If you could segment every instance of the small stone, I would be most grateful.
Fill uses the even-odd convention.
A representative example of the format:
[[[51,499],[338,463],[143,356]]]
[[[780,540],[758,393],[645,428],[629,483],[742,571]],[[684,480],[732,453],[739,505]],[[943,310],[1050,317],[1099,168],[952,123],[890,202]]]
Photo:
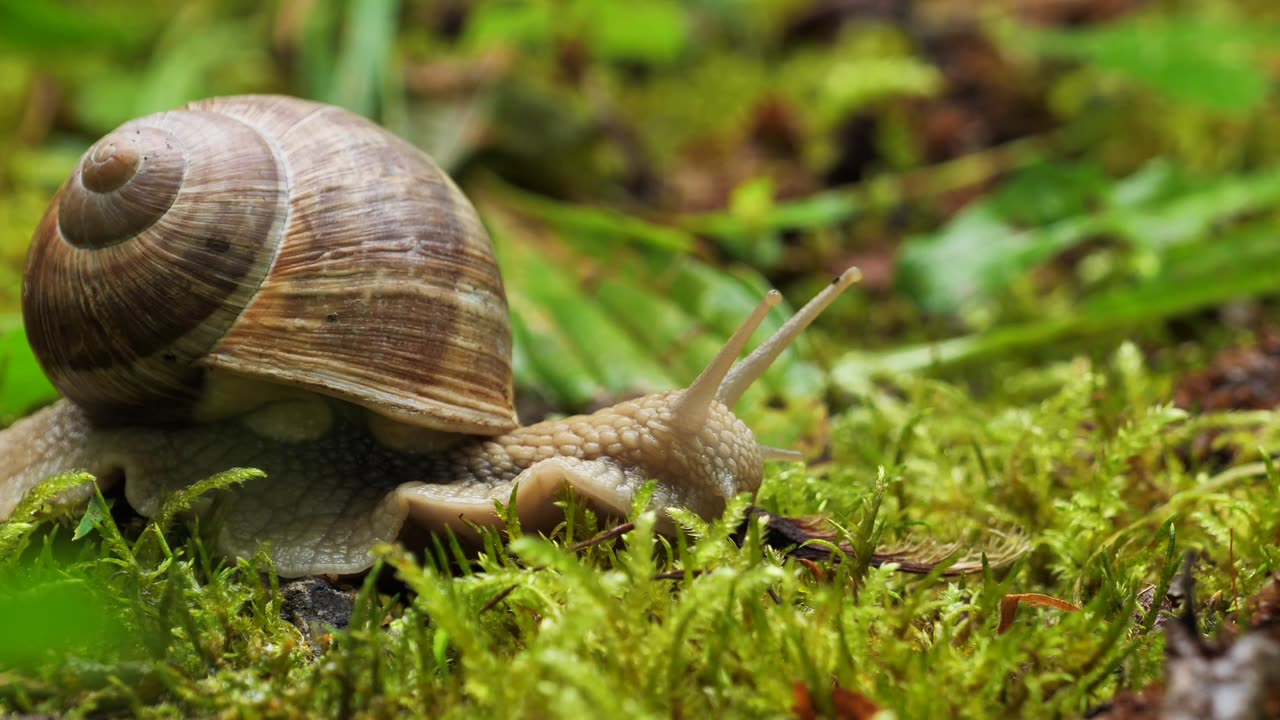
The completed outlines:
[[[312,651],[318,654],[324,650],[323,638],[336,629],[343,629],[348,625],[354,610],[356,591],[352,589],[338,589],[321,577],[304,577],[283,585],[281,591],[283,596],[282,615],[289,622],[299,628]]]

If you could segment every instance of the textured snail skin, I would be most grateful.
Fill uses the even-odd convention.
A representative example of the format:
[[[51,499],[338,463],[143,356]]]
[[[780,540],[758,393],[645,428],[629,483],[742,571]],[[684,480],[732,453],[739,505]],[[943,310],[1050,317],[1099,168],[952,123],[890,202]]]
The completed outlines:
[[[228,555],[248,556],[265,546],[281,576],[359,572],[371,566],[373,545],[400,537],[406,527],[433,532],[451,530],[464,537],[475,534],[471,525],[494,526],[501,522],[494,503],[516,497],[516,510],[523,528],[549,530],[562,516],[554,498],[568,487],[606,515],[626,515],[642,485],[655,482],[651,507],[658,512],[661,530],[673,529],[667,509],[684,508],[708,519],[720,513],[730,497],[759,489],[763,459],[799,459],[797,454],[759,446],[751,431],[730,410],[745,390],[840,292],[858,279],[851,267],[745,358],[734,362],[780,295],[772,290],[690,387],[623,402],[595,413],[540,423],[493,437],[460,435],[455,445],[413,452],[387,446],[361,407],[323,396],[276,400],[248,414],[224,420],[170,427],[102,427],[80,407],[64,400],[0,432],[0,521],[8,517],[24,494],[44,477],[83,467],[106,486],[123,479],[126,500],[143,515],[154,514],[166,495],[228,468],[255,467],[268,475],[220,493],[218,548]],[[84,491],[64,499],[83,499]]]
[[[64,400],[0,432],[0,519],[7,518],[23,495],[41,479],[74,468],[84,468],[106,485],[123,479],[126,500],[143,515],[154,514],[166,495],[228,468],[255,467],[268,475],[220,493],[218,549],[229,555],[248,556],[265,546],[281,576],[359,572],[371,566],[373,545],[400,537],[405,528],[473,535],[471,524],[491,527],[501,522],[494,503],[514,497],[523,528],[549,530],[562,516],[553,499],[568,487],[607,515],[626,515],[642,484],[655,482],[651,507],[659,513],[660,529],[672,530],[668,508],[684,508],[708,519],[720,513],[730,497],[759,489],[763,459],[799,459],[796,454],[759,446],[751,431],[730,410],[745,390],[837,295],[859,278],[852,267],[836,279],[743,360],[734,362],[780,295],[772,290],[690,387],[623,402],[595,413],[540,423],[495,436],[459,436],[456,444],[431,450],[401,451],[385,445],[363,409],[337,399],[317,396],[276,400],[248,414],[224,420],[170,427],[98,426],[81,407]]]
[[[563,517],[553,500],[569,486],[600,512],[618,517],[627,514],[636,491],[649,480],[657,481],[652,506],[669,526],[665,509],[680,506],[708,518],[722,512],[728,497],[758,489],[761,480],[762,454],[750,430],[723,405],[715,402],[697,432],[680,432],[672,426],[672,404],[683,392],[673,391],[624,402],[588,416],[578,416],[527,426],[497,437],[471,437],[452,447],[426,454],[395,451],[376,441],[356,414],[339,412],[325,435],[294,441],[264,437],[242,420],[229,420],[181,429],[97,429],[77,406],[62,400],[0,434],[0,508],[0,518],[7,517],[23,494],[41,479],[72,467],[83,467],[104,481],[123,475],[126,500],[143,515],[153,514],[166,494],[231,467],[256,467],[268,475],[227,492],[220,502],[218,549],[229,555],[250,556],[265,542],[278,572],[284,576],[357,573],[371,566],[373,546],[397,539],[406,525],[432,532],[450,528],[465,538],[474,532],[468,522],[483,526],[499,523],[493,501],[508,501],[518,483],[517,511],[526,530],[549,530]]]

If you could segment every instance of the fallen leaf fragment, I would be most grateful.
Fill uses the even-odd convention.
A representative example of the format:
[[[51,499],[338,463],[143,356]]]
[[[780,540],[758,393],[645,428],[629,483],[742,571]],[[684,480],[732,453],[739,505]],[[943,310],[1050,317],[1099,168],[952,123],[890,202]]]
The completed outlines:
[[[1078,606],[1063,600],[1047,595],[1036,593],[1024,593],[1020,594],[1008,594],[1001,599],[1000,606],[1000,618],[996,634],[1004,634],[1013,624],[1016,618],[1018,607],[1023,604],[1035,607],[1049,607],[1069,612],[1075,612],[1081,610]]]
[[[853,691],[836,684],[831,688],[831,703],[834,713],[833,717],[837,720],[869,720],[881,712],[882,708],[862,693]],[[797,720],[815,720],[819,717],[829,717],[815,705],[811,689],[802,681],[797,681],[793,686],[794,703],[792,707],[793,717]]]

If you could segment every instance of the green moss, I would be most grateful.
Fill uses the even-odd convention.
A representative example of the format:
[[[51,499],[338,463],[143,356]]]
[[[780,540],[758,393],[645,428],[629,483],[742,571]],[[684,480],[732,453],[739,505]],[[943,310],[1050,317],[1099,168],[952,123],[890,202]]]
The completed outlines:
[[[878,543],[925,553],[954,544],[971,557],[1009,547],[1003,536],[1011,532],[1024,550],[1012,564],[958,577],[917,577],[853,560],[811,568],[763,547],[755,525],[740,548],[729,539],[746,509],[744,498],[719,523],[679,517],[688,534],[675,541],[654,535],[654,515],[638,510],[630,533],[583,548],[571,546],[598,531],[596,519],[569,500],[570,523],[553,539],[514,534],[506,546],[491,535],[486,553],[459,569],[457,549],[446,542],[420,558],[386,547],[382,567],[404,584],[393,596],[366,581],[351,626],[332,635],[319,658],[280,615],[282,595],[263,559],[217,563],[204,550],[201,530],[122,533],[99,497],[74,542],[65,529],[74,517],[35,520],[36,500],[3,529],[37,541],[0,569],[0,618],[6,638],[21,627],[25,644],[0,657],[0,711],[163,717],[221,714],[255,717],[322,716],[572,716],[607,707],[630,716],[786,716],[802,683],[818,708],[830,707],[833,686],[854,690],[904,717],[1076,714],[1118,690],[1161,676],[1163,640],[1155,625],[1162,609],[1138,598],[1150,586],[1162,598],[1187,551],[1198,553],[1196,576],[1208,631],[1238,598],[1254,593],[1276,569],[1278,478],[1269,463],[1247,461],[1217,472],[1184,464],[1180,447],[1212,423],[1232,428],[1220,441],[1249,449],[1273,441],[1260,429],[1270,416],[1210,416],[1191,421],[1160,402],[1167,389],[1126,345],[1103,367],[1080,361],[1010,376],[1004,386],[982,399],[942,382],[904,376],[867,393],[834,422],[832,463],[815,468],[773,467],[760,500],[769,508],[789,514],[821,513],[838,523],[855,549]],[[1044,593],[1081,605],[1080,612],[1024,608],[1006,634],[996,634],[1001,597],[1022,591]],[[186,496],[160,515],[166,519],[193,499]],[[244,479],[230,473],[199,491]]]

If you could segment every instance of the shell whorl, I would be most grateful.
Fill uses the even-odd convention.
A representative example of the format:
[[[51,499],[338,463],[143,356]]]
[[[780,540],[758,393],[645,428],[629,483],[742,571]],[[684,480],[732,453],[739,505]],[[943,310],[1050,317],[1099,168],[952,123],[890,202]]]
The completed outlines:
[[[99,249],[130,239],[150,227],[170,209],[183,185],[186,163],[181,141],[170,133],[155,127],[137,126],[107,135],[87,151],[59,199],[59,229],[67,242],[80,249]]]
[[[143,118],[124,125],[90,149],[51,206],[36,234],[28,260],[23,296],[24,316],[32,346],[56,387],[99,419],[181,419],[201,392],[201,358],[234,322],[271,266],[287,200],[286,177],[269,144],[253,128],[213,113],[170,112]]]
[[[457,432],[498,433],[515,425],[511,399],[510,336],[504,292],[489,241],[470,203],[426,156],[384,129],[339,108],[285,97],[245,96],[213,99],[129,122],[92,146],[51,205],[34,238],[24,288],[24,316],[34,351],[56,386],[101,422],[182,420],[208,404],[208,373],[337,396],[399,421]]]

